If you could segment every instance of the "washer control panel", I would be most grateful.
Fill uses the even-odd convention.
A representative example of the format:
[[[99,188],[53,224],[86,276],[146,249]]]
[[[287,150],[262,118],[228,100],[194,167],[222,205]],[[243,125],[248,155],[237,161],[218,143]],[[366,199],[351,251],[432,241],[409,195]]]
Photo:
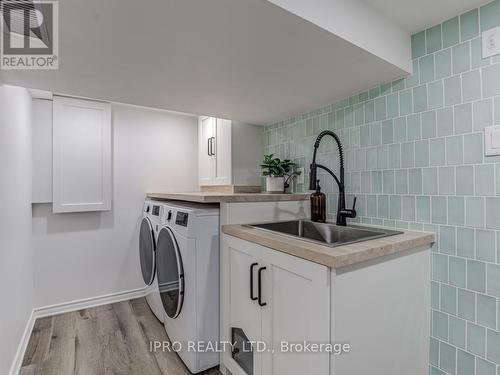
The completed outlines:
[[[182,226],[187,227],[188,221],[188,213],[178,211],[180,212],[177,212],[176,220],[176,224]]]

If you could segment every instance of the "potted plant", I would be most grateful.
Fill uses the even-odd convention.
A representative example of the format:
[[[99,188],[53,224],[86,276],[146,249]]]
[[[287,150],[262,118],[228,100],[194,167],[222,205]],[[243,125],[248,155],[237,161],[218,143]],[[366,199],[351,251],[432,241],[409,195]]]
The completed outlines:
[[[274,158],[274,154],[270,154],[268,155],[264,155],[264,159],[261,165],[262,170],[262,174],[266,177],[266,191],[274,193],[284,193],[284,176],[288,174],[295,165],[292,161],[287,159],[283,160],[278,158]]]

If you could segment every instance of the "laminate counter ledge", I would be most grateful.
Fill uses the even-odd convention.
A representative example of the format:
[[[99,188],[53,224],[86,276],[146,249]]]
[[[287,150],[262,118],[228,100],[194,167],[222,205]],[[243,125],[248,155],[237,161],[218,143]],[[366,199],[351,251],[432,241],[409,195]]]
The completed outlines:
[[[229,235],[298,257],[333,268],[339,268],[389,255],[424,246],[430,246],[435,240],[435,236],[433,233],[409,231],[405,231],[401,234],[367,241],[333,247],[326,246],[319,244],[313,243],[289,236],[279,234],[243,225],[222,225],[222,232]]]
[[[286,194],[264,193],[232,193],[210,192],[184,192],[182,193],[148,193],[147,197],[152,199],[163,200],[175,200],[202,203],[240,202],[272,202],[295,201],[309,200],[309,194],[305,193],[301,194]]]

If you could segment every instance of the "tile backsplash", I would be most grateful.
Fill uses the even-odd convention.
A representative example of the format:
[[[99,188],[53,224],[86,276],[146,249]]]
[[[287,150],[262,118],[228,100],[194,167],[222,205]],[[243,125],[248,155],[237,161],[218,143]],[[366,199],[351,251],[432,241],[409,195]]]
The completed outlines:
[[[305,182],[315,139],[320,130],[330,129],[338,133],[345,148],[348,207],[357,195],[358,222],[376,225],[436,232],[438,240],[432,252],[430,374],[500,375],[500,157],[483,157],[483,130],[485,126],[500,125],[500,56],[485,59],[481,57],[481,31],[500,25],[500,4],[497,0],[412,36],[413,75],[380,86],[325,107],[267,126],[264,130],[265,151],[282,158],[290,158],[306,171]],[[332,140],[325,138],[318,154],[318,161],[338,172],[338,153]],[[331,219],[335,217],[337,187],[331,177],[318,171],[321,186],[328,197],[328,212]],[[307,184],[294,186],[296,191],[308,191]]]

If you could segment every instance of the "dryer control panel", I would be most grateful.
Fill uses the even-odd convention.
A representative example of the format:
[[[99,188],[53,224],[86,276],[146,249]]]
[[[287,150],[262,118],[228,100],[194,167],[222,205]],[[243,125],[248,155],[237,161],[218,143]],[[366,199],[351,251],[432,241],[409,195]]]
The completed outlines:
[[[157,216],[161,215],[160,214],[160,206],[154,205],[153,206],[152,211],[152,215]]]
[[[187,227],[188,221],[188,213],[178,211],[180,212],[177,212],[176,220],[176,224],[179,225],[186,227]]]

